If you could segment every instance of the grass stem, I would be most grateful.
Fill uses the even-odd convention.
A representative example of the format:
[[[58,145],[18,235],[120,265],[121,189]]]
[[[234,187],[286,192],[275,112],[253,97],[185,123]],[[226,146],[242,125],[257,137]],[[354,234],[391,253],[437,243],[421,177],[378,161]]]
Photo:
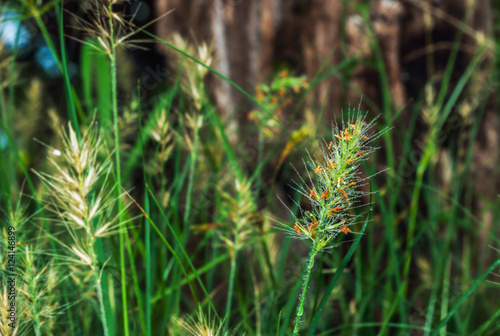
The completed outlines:
[[[317,252],[316,245],[317,244],[313,244],[309,257],[307,264],[306,273],[303,282],[302,291],[300,300],[296,315],[295,325],[293,333],[294,336],[297,335],[300,327],[301,318],[303,314],[303,308],[307,290],[311,272],[314,265],[314,260]]]
[[[102,322],[104,333],[105,336],[109,336],[109,331],[107,317],[106,313],[104,296],[101,281],[97,267],[95,266],[94,269],[94,274],[98,295],[100,310]],[[94,263],[97,265],[96,260]]]
[[[114,27],[113,16],[110,16],[109,20],[110,32],[110,45],[111,47],[109,57],[110,57],[111,73],[111,93],[114,130],[115,149],[116,171],[117,193],[118,203],[119,223],[123,219],[121,218],[122,208],[120,200],[121,196],[121,178],[120,161],[119,138],[118,113],[117,92],[117,76],[116,53],[116,45],[114,37]],[[124,335],[127,336],[129,335],[127,294],[126,289],[125,250],[125,233],[120,231],[119,241],[120,255],[121,286],[123,317]],[[109,13],[113,13],[112,2],[108,4]]]
[[[229,285],[227,296],[226,308],[225,315],[225,328],[227,331],[229,324],[231,309],[232,299],[234,288],[234,281],[237,263],[236,265],[237,250],[234,251],[234,256],[231,258],[230,263]]]

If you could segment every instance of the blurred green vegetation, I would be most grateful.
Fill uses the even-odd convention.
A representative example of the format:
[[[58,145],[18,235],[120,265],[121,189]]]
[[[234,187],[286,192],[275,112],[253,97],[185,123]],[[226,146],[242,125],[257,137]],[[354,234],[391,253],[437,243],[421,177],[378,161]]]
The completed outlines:
[[[1,266],[7,268],[8,225],[17,228],[18,295],[19,335],[102,335],[102,321],[107,321],[109,335],[209,335],[208,328],[218,335],[290,335],[307,255],[307,247],[283,235],[269,218],[295,225],[280,198],[294,211],[308,203],[288,185],[294,178],[305,169],[302,162],[322,138],[330,139],[333,116],[339,121],[349,113],[348,106],[356,105],[343,90],[344,111],[328,111],[312,102],[311,92],[326,79],[336,75],[344,86],[363,96],[349,80],[360,64],[376,72],[382,104],[362,98],[380,130],[391,127],[377,143],[382,149],[363,167],[370,178],[371,204],[354,209],[363,218],[350,235],[337,237],[337,247],[318,256],[311,276],[301,331],[303,335],[493,335],[500,331],[499,284],[496,276],[499,264],[499,199],[481,195],[475,184],[498,184],[498,167],[489,180],[476,181],[474,155],[484,128],[483,119],[487,109],[496,109],[497,77],[500,65],[497,57],[500,7],[493,2],[494,34],[477,37],[473,54],[461,72],[457,68],[464,34],[459,30],[445,61],[446,68],[438,79],[432,79],[402,109],[395,106],[381,45],[375,35],[367,4],[352,6],[367,28],[368,48],[374,57],[367,61],[360,53],[346,54],[338,65],[326,65],[315,77],[307,78],[280,64],[254,92],[248,92],[215,70],[214,53],[209,45],[177,39],[166,41],[146,31],[148,38],[168,48],[175,56],[175,72],[160,76],[157,85],[133,84],[136,78],[120,78],[127,69],[129,51],[121,48],[121,37],[140,28],[119,22],[124,19],[103,3],[103,14],[115,22],[97,22],[98,35],[86,39],[79,49],[79,80],[72,79],[67,45],[76,43],[65,32],[66,22],[76,22],[72,14],[64,11],[60,2],[15,1],[0,5],[1,14],[15,10],[16,16],[2,16],[0,23],[28,21],[36,24],[61,76],[44,82],[19,48],[0,44],[0,108]],[[64,261],[69,252],[60,242],[71,245],[72,238],[57,221],[61,214],[50,212],[51,192],[32,171],[58,175],[51,164],[55,150],[64,149],[60,134],[70,123],[80,138],[90,130],[94,120],[99,125],[103,142],[98,153],[113,160],[110,178],[119,207],[114,214],[125,228],[118,234],[96,240],[97,258],[104,296],[98,299],[97,288],[86,280],[93,273]],[[219,77],[243,93],[251,107],[224,118],[218,110],[210,78]],[[50,12],[58,26],[57,40],[48,31],[41,15]],[[6,277],[2,274],[2,332],[7,333],[5,303]],[[485,59],[492,61],[491,75],[485,81],[480,70]],[[235,122],[239,113],[249,113],[247,122]],[[112,25],[127,29],[106,35]],[[18,45],[21,35],[18,27],[14,40]],[[498,138],[498,127],[487,130]]]

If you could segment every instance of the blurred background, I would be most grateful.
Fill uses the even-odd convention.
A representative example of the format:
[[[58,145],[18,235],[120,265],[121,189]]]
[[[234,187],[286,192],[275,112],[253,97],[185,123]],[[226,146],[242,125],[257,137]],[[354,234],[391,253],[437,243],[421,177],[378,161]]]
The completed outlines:
[[[500,116],[498,112],[500,2],[485,0],[328,1],[324,0],[160,0],[152,1],[116,1],[113,8],[124,16],[123,35],[131,34],[124,48],[117,49],[118,104],[123,185],[143,207],[148,183],[182,240],[195,267],[203,269],[202,279],[221,313],[226,302],[228,265],[234,251],[217,237],[225,223],[243,221],[252,227],[257,240],[240,248],[230,324],[238,327],[237,334],[276,335],[276,321],[281,320],[280,334],[286,334],[292,324],[296,296],[308,245],[289,239],[275,229],[268,217],[287,223],[292,219],[285,205],[295,212],[293,199],[303,203],[288,184],[297,175],[291,164],[303,171],[302,158],[318,139],[331,137],[331,123],[354,109],[366,110],[379,129],[392,128],[378,140],[379,151],[364,168],[369,175],[385,170],[372,179],[373,201],[363,212],[370,212],[370,222],[355,252],[330,291],[316,331],[318,335],[431,335],[494,335],[500,332],[498,269],[489,269],[499,259],[500,187]],[[0,148],[2,159],[2,205],[17,202],[21,194],[42,193],[42,188],[29,170],[46,166],[46,149],[33,139],[53,145],[57,130],[71,121],[84,127],[95,119],[112,139],[112,107],[109,59],[83,40],[100,43],[86,26],[95,16],[92,1],[4,1],[0,6],[0,81],[2,113]],[[175,287],[171,281],[185,279],[170,261],[172,254],[155,242],[151,296],[153,335],[175,334],[179,318],[194,311],[195,303],[186,285]],[[303,327],[306,331],[354,238],[351,234],[341,245],[322,256],[316,267]],[[126,258],[139,270],[136,295],[147,288],[140,271],[145,265],[140,247]],[[133,247],[146,238],[143,224],[129,230]],[[130,328],[143,335],[138,317],[133,317]],[[26,188],[26,174],[34,179],[33,191]],[[142,307],[134,301],[130,314]],[[200,66],[182,52],[210,67]],[[131,214],[141,214],[132,206]]]

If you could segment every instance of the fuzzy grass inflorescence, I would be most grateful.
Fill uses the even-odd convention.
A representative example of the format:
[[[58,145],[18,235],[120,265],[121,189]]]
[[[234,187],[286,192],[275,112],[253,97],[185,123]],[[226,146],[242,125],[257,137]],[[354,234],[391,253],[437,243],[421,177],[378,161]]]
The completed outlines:
[[[108,181],[111,170],[111,161],[109,156],[102,158],[100,152],[102,143],[98,127],[93,127],[79,140],[70,124],[68,133],[64,133],[61,150],[51,148],[50,151],[53,173],[35,172],[41,179],[50,194],[50,200],[47,204],[47,209],[55,215],[55,222],[65,228],[68,235],[66,239],[50,234],[51,238],[65,248],[68,253],[62,258],[66,264],[75,270],[83,273],[83,278],[94,277],[94,284],[97,289],[104,334],[108,336],[108,324],[102,286],[102,272],[107,261],[99,257],[97,240],[118,233],[126,223],[118,221],[120,213],[116,214],[117,197],[113,195],[114,189]],[[75,279],[78,284],[84,285],[77,276]]]
[[[220,321],[216,318],[212,318],[209,313],[205,314],[201,308],[198,308],[197,312],[195,317],[191,316],[179,320],[178,323],[180,328],[179,333],[183,336],[231,336],[236,335],[236,330],[227,330],[224,326],[224,321]]]
[[[340,124],[334,123],[331,141],[321,140],[318,144],[319,155],[307,153],[309,159],[304,161],[307,172],[307,178],[302,178],[296,169],[300,181],[293,181],[291,187],[310,201],[310,210],[305,210],[296,202],[299,209],[299,217],[290,211],[294,219],[293,227],[279,222],[278,228],[282,229],[287,232],[289,236],[303,240],[310,240],[312,244],[306,268],[306,272],[295,321],[294,336],[298,333],[304,309],[304,304],[311,271],[314,265],[314,259],[319,252],[329,247],[330,243],[341,233],[347,234],[352,231],[349,226],[356,224],[360,215],[356,215],[352,210],[363,206],[368,192],[361,189],[367,185],[371,176],[363,176],[360,167],[362,162],[366,160],[377,148],[370,144],[388,130],[374,131],[375,120],[367,122],[367,113],[349,111],[347,119]]]

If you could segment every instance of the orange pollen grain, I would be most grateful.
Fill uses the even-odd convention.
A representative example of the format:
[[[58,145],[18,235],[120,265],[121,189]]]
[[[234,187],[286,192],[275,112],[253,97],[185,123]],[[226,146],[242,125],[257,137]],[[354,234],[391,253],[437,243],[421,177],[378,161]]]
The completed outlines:
[[[283,97],[285,96],[285,92],[282,88],[279,92],[279,94],[282,98]]]
[[[369,139],[365,136],[363,136],[362,139]]]
[[[364,154],[362,152],[358,151],[356,152],[362,157],[364,157]]]
[[[351,186],[357,184],[354,182],[350,183],[346,186]]]
[[[315,173],[320,173],[322,170],[323,169],[319,166],[321,165],[318,165],[315,171]]]
[[[278,98],[276,97],[272,97],[272,102],[274,103],[278,103]]]
[[[332,145],[333,147],[333,143],[332,140],[329,144],[328,148],[331,149]]]
[[[334,136],[339,139],[340,139],[341,141],[342,137],[336,134]]]
[[[298,235],[300,236],[301,234],[301,232],[298,226],[296,225],[295,224],[294,228]]]

